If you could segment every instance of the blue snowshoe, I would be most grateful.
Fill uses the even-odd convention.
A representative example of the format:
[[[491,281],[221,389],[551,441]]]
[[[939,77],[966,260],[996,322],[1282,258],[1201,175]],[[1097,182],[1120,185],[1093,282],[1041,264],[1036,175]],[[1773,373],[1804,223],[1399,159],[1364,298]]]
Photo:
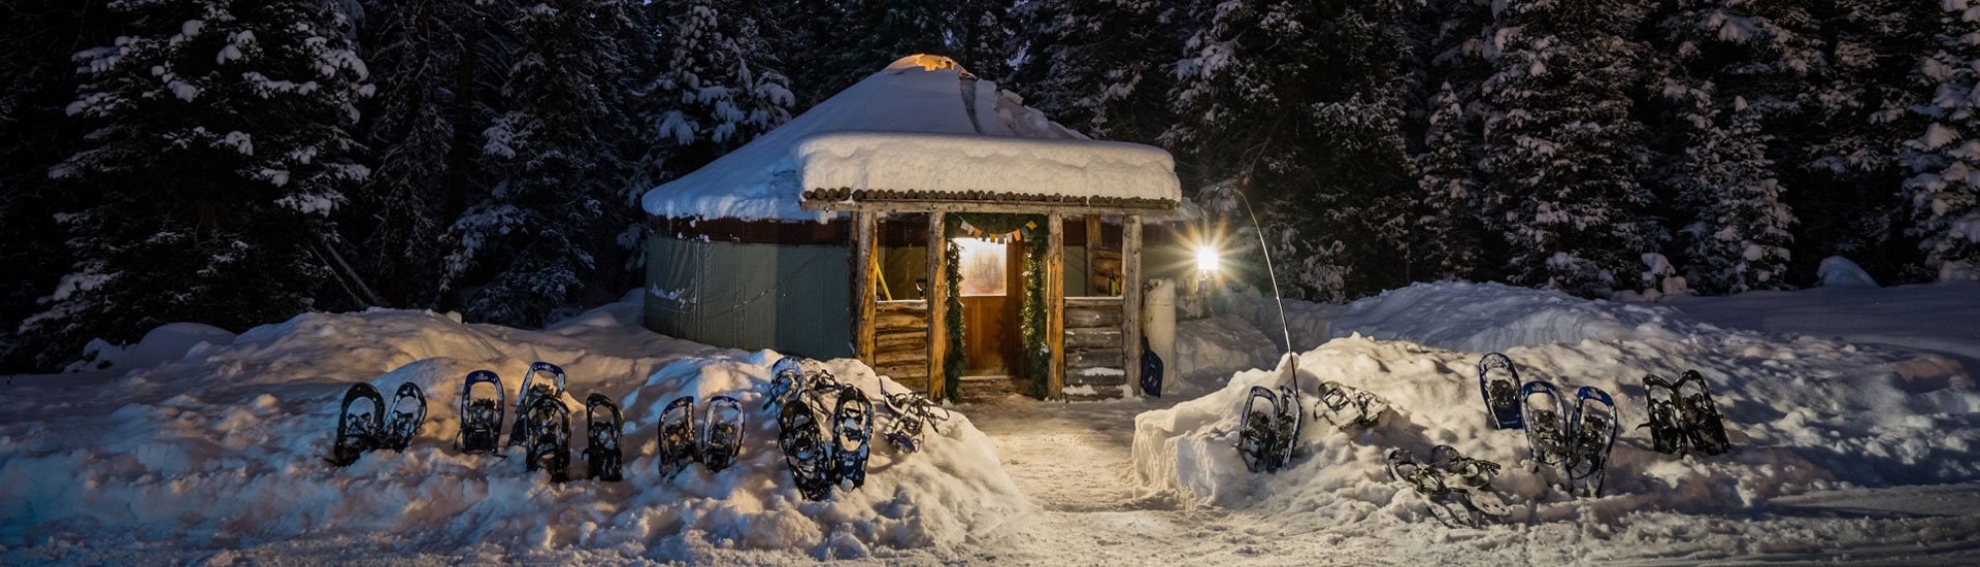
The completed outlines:
[[[744,433],[745,417],[739,401],[729,396],[714,396],[707,402],[705,424],[702,431],[702,444],[699,450],[701,461],[713,472],[722,471],[736,461],[740,452]]]
[[[518,401],[516,415],[521,416],[542,397],[560,397],[565,393],[566,379],[564,371],[557,365],[540,361],[532,364],[519,386]],[[514,424],[511,434],[511,445],[524,445],[527,440],[524,430],[524,422],[519,418]],[[540,383],[535,379],[539,376],[543,377],[543,381],[548,382],[554,379],[554,383]]]
[[[1599,497],[1606,477],[1606,463],[1619,431],[1619,420],[1613,400],[1606,391],[1590,386],[1583,386],[1577,390],[1576,409],[1573,413],[1570,456],[1566,468],[1571,493],[1576,496]]]
[[[840,386],[832,424],[833,436],[834,476],[843,481],[849,481],[854,489],[862,487],[864,482],[872,432],[873,418],[873,404],[859,388],[849,385]]]
[[[403,451],[408,448],[424,421],[426,414],[426,400],[422,390],[415,383],[405,382],[397,391],[391,404],[384,430],[382,442],[384,447],[397,451]]]
[[[588,444],[584,452],[587,463],[587,478],[612,482],[622,481],[622,453],[620,445],[623,429],[623,415],[619,406],[603,394],[593,393],[586,400]]]
[[[502,389],[502,378],[487,370],[477,370],[468,373],[466,383],[461,385],[461,431],[454,435],[454,447],[463,453],[472,454],[493,452],[501,444],[502,432],[502,406],[508,403],[508,392]],[[480,389],[487,395],[476,396],[474,386],[486,383],[489,387]]]
[[[1493,425],[1499,429],[1521,429],[1525,428],[1522,409],[1521,383],[1516,368],[1509,358],[1499,353],[1490,353],[1481,358],[1477,367],[1480,392]]]
[[[658,469],[662,479],[670,479],[699,460],[694,414],[694,396],[682,396],[670,402],[662,411],[659,427],[659,460]]]
[[[570,422],[569,409],[558,396],[539,396],[518,421],[524,424],[523,430],[526,438],[525,470],[533,472],[540,469],[548,471],[552,482],[565,482],[568,478],[567,474],[570,457]]]
[[[366,452],[383,445],[385,404],[379,392],[369,384],[360,382],[348,389],[341,405],[337,430],[331,457],[325,459],[336,467],[343,467],[352,464]]]
[[[1568,409],[1555,386],[1545,381],[1529,381],[1520,390],[1523,409],[1526,433],[1533,461],[1537,467],[1559,468],[1567,464],[1571,451],[1570,440],[1566,434],[1569,424]]]

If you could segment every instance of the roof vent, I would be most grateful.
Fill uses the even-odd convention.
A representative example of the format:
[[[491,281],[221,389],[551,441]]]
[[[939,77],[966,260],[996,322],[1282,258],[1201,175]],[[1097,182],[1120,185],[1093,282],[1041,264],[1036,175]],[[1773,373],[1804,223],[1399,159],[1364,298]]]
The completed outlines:
[[[924,54],[915,54],[897,60],[888,66],[885,70],[899,70],[919,68],[925,71],[950,70],[955,70],[965,75],[970,74],[954,60],[944,56]]]

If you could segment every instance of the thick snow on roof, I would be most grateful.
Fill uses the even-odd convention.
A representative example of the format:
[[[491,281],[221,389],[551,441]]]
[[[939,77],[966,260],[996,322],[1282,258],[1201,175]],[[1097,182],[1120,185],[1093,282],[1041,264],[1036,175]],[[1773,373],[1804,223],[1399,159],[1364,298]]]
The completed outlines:
[[[910,56],[867,78],[787,123],[700,169],[648,192],[641,201],[647,213],[673,218],[734,218],[748,220],[827,220],[833,213],[801,209],[801,193],[809,189],[910,191],[952,193],[972,191],[1081,199],[1181,201],[1172,158],[1162,149],[1130,143],[1095,141],[1054,123],[993,82],[972,78],[945,57]]]

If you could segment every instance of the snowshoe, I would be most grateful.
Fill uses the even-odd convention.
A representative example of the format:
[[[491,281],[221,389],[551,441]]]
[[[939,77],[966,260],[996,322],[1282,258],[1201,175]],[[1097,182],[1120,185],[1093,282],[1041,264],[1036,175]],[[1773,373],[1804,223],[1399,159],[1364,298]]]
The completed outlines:
[[[1293,458],[1304,417],[1304,408],[1300,407],[1298,393],[1291,384],[1281,386],[1276,408],[1277,415],[1276,432],[1276,454],[1273,459],[1279,469],[1289,465]]]
[[[408,448],[424,421],[426,414],[426,401],[423,391],[414,383],[406,382],[398,389],[392,402],[383,436],[383,446],[396,451],[403,451]]]
[[[1577,390],[1576,404],[1571,427],[1571,447],[1567,470],[1571,493],[1577,496],[1598,497],[1606,477],[1606,462],[1619,432],[1619,420],[1613,400],[1604,390],[1590,386],[1583,386]]]
[[[1497,429],[1521,429],[1525,427],[1522,411],[1521,383],[1516,368],[1507,356],[1499,353],[1490,353],[1481,358],[1477,366],[1480,391],[1493,424]]]
[[[619,406],[603,394],[593,393],[586,400],[588,444],[584,452],[587,463],[587,477],[592,479],[614,482],[622,480],[622,454],[620,444],[623,428],[623,415]]]
[[[783,404],[787,403],[796,396],[801,395],[806,388],[808,380],[804,365],[805,359],[798,357],[785,357],[772,365],[772,380],[764,397],[763,411],[767,413],[774,412]]]
[[[845,385],[840,387],[837,404],[834,410],[832,427],[833,433],[834,476],[843,481],[849,481],[854,489],[862,487],[864,483],[872,433],[873,417],[873,404],[857,387]]]
[[[1262,386],[1252,386],[1245,406],[1243,422],[1237,446],[1241,457],[1250,472],[1275,472],[1284,464],[1275,460],[1278,453],[1277,448],[1280,443],[1277,432],[1279,397],[1272,390]]]
[[[883,437],[897,449],[907,453],[917,452],[924,429],[936,429],[935,422],[948,420],[949,414],[947,410],[936,405],[924,396],[911,392],[884,394],[885,407],[894,415],[893,423]]]
[[[552,482],[566,482],[569,461],[570,429],[569,409],[558,396],[540,396],[518,420],[525,425],[526,447],[525,471],[535,471],[541,469],[548,471]]]
[[[1692,450],[1709,455],[1717,455],[1728,451],[1731,446],[1724,427],[1722,418],[1710,392],[1709,384],[1696,370],[1687,370],[1673,387],[1675,394],[1674,400]]]
[[[1547,381],[1529,381],[1520,389],[1525,428],[1533,461],[1536,466],[1559,467],[1566,464],[1570,451],[1569,439],[1566,435],[1568,423],[1567,409],[1556,387]]]
[[[1141,339],[1141,363],[1140,384],[1143,395],[1155,398],[1160,398],[1162,394],[1164,365],[1160,357],[1151,351],[1147,339],[1144,335]]]
[[[1321,384],[1315,409],[1315,417],[1327,420],[1343,430],[1372,427],[1377,424],[1381,416],[1389,407],[1385,400],[1367,391],[1345,386],[1333,381],[1326,381]]]
[[[809,403],[800,396],[783,403],[779,420],[779,447],[784,454],[796,488],[807,500],[818,501],[828,497],[832,487],[837,484],[835,461],[831,446],[826,442],[816,416]]]
[[[365,452],[381,446],[383,442],[385,404],[379,392],[369,384],[360,382],[348,389],[341,405],[336,436],[331,457],[327,460],[336,467],[352,465]],[[353,408],[359,401],[364,403]]]
[[[542,397],[560,397],[565,393],[566,377],[563,370],[557,365],[540,361],[532,364],[519,386],[517,413],[520,417]],[[526,441],[523,421],[519,419],[515,422],[511,435],[511,445],[523,445]],[[554,379],[554,386],[549,383],[537,383],[537,376],[543,376],[546,381]]]
[[[496,374],[487,370],[477,370],[468,374],[462,390],[460,406],[461,426],[456,438],[457,449],[468,454],[494,452],[499,445],[500,427],[502,421],[506,395]],[[486,384],[492,386],[481,390],[490,394],[480,397],[475,396],[475,385]]]
[[[670,479],[699,460],[694,415],[694,396],[682,396],[670,402],[662,412],[659,430],[659,472],[662,479]]]
[[[744,415],[738,400],[729,396],[714,396],[708,401],[702,442],[699,452],[702,461],[712,472],[719,472],[735,462],[740,452],[744,429]]]
[[[1649,421],[1638,427],[1651,429],[1652,447],[1655,451],[1668,454],[1681,454],[1688,449],[1688,441],[1677,404],[1678,396],[1675,385],[1655,374],[1648,374],[1643,378]]]
[[[1414,454],[1404,449],[1393,449],[1387,456],[1387,467],[1391,478],[1409,486],[1428,500],[1433,515],[1448,526],[1477,526],[1486,518],[1502,518],[1510,513],[1510,505],[1489,483],[1501,467],[1496,463],[1463,457],[1447,444],[1433,447],[1429,463],[1419,462]]]

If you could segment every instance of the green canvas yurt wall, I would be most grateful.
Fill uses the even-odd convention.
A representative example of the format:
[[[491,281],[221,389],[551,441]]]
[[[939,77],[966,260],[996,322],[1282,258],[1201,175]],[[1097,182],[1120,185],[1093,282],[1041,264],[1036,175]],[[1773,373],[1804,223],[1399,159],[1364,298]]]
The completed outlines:
[[[646,240],[647,278],[645,309],[645,326],[662,334],[703,343],[753,350],[769,349],[816,358],[852,357],[849,305],[850,284],[849,249],[844,245],[767,244],[681,239],[655,235]]]

